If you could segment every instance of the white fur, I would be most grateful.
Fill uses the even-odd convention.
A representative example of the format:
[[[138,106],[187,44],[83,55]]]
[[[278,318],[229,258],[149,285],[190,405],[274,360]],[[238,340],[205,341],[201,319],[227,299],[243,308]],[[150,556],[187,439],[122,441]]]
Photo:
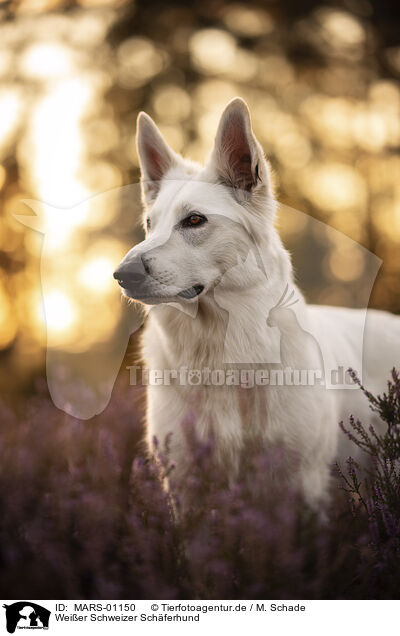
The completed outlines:
[[[144,204],[152,226],[145,240],[128,253],[122,264],[128,268],[141,254],[149,259],[152,274],[148,284],[149,297],[143,301],[151,305],[143,340],[143,354],[146,365],[152,369],[221,369],[231,366],[246,368],[260,362],[276,362],[276,355],[281,356],[281,366],[313,370],[320,365],[319,341],[337,363],[360,370],[362,362],[354,342],[363,327],[363,311],[307,305],[293,280],[291,261],[274,226],[276,204],[271,189],[268,165],[252,132],[247,107],[241,99],[235,99],[227,106],[221,119],[214,148],[205,167],[184,160],[169,149],[152,120],[143,113],[138,118],[138,151],[141,160]],[[149,445],[154,435],[161,441],[172,431],[172,457],[175,462],[177,478],[183,485],[190,468],[182,425],[189,418],[194,421],[197,434],[202,439],[214,433],[217,456],[230,477],[235,476],[249,443],[256,440],[266,448],[278,443],[297,457],[297,463],[288,471],[287,480],[300,485],[308,502],[315,506],[327,494],[330,466],[335,459],[355,453],[355,446],[349,446],[337,423],[353,413],[367,425],[374,419],[360,390],[327,390],[318,386],[283,387],[261,386],[245,389],[229,386],[181,386],[176,382],[169,386],[150,386],[148,390],[147,425]],[[373,391],[383,390],[391,367],[399,362],[400,319],[379,311],[369,311],[365,339],[364,382]],[[191,211],[197,211],[209,218],[205,226],[190,230],[190,239],[178,223]],[[274,309],[287,285],[299,302],[289,308]],[[197,284],[204,284],[204,291],[193,300],[182,300],[178,292]]]

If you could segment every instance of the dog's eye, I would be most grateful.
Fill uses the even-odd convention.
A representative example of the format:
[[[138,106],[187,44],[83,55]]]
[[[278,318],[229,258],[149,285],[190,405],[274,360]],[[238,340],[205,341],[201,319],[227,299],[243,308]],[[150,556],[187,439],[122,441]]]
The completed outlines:
[[[195,227],[202,225],[207,222],[207,218],[202,215],[194,213],[185,218],[182,222],[182,226],[185,227]]]
[[[151,228],[151,222],[149,216],[146,220],[146,226],[147,230],[150,230]]]

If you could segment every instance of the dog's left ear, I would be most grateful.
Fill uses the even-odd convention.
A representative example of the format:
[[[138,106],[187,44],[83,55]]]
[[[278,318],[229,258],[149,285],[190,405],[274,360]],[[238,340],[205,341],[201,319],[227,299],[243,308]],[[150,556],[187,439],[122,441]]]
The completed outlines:
[[[170,168],[177,163],[178,158],[175,152],[170,148],[152,119],[145,112],[140,112],[137,121],[137,150],[139,158],[141,171],[141,184],[144,203],[150,204],[153,203],[159,191],[161,181]]]
[[[236,190],[239,196],[248,199],[249,195],[264,188],[268,190],[270,186],[268,168],[261,146],[256,139],[252,130],[249,111],[245,102],[240,98],[234,98],[226,107],[221,117],[214,145],[210,159],[210,163],[221,181]]]

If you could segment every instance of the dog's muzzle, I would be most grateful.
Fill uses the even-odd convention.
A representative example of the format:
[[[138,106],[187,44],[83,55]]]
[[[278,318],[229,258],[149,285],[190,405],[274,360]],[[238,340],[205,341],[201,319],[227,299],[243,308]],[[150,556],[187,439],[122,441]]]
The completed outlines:
[[[132,260],[122,261],[116,270],[113,275],[117,282],[125,291],[126,295],[137,300],[147,300],[157,298],[168,300],[168,293],[160,294],[160,284],[155,294],[152,282],[156,281],[152,277],[149,265],[143,256],[139,256]],[[201,294],[205,287],[200,284],[196,284],[177,293],[175,295],[186,300],[190,300]]]

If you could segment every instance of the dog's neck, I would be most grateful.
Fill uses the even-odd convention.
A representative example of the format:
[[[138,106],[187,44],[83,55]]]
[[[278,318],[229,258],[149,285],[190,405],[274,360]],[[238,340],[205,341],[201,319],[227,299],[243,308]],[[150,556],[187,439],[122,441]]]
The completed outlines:
[[[241,364],[279,362],[279,332],[268,328],[266,322],[268,314],[287,283],[292,281],[291,265],[287,253],[282,249],[282,261],[279,266],[267,276],[259,268],[246,285],[240,288],[227,284],[215,287],[199,298],[195,304],[181,308],[177,306],[160,305],[151,309],[148,329],[153,329],[159,346],[152,349],[153,357],[159,357],[159,363],[174,368],[185,365],[193,369],[209,366],[220,369],[225,363]],[[150,365],[156,364],[156,360],[149,360]]]

